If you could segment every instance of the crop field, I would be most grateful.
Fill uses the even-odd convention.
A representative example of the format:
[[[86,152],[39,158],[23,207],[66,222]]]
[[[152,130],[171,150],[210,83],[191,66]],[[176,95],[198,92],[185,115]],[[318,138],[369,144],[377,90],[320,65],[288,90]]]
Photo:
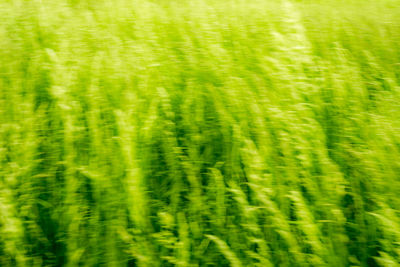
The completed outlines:
[[[137,266],[141,267],[178,266],[260,266],[391,266],[400,266],[400,2],[395,0],[57,0],[0,0],[0,267],[59,266]]]

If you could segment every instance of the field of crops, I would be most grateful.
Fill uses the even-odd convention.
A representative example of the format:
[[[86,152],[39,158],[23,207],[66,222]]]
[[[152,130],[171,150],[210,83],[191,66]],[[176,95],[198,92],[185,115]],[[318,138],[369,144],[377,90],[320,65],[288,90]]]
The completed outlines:
[[[170,266],[400,266],[400,4],[398,0],[72,0],[1,0],[0,5],[0,266],[143,266],[147,267]]]

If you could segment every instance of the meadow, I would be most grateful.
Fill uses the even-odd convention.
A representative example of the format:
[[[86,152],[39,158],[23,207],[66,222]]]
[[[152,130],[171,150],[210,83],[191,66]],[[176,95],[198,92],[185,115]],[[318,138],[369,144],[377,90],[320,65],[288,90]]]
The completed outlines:
[[[1,0],[0,5],[0,266],[140,266],[261,266],[400,266],[400,5],[398,0],[62,0]]]

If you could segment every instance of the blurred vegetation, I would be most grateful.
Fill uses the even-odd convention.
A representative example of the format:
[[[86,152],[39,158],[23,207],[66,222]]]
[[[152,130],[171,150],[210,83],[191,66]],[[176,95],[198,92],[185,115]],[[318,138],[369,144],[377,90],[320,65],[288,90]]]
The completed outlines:
[[[0,4],[0,266],[384,266],[400,266],[400,6],[398,0],[302,0],[219,0],[2,0]]]

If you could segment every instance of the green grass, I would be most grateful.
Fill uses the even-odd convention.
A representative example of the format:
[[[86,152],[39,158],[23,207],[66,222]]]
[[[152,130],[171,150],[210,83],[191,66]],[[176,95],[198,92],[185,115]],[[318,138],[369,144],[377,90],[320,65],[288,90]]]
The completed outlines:
[[[400,6],[397,0],[296,0],[134,0],[1,0],[0,5],[0,266],[268,266],[400,266]]]

